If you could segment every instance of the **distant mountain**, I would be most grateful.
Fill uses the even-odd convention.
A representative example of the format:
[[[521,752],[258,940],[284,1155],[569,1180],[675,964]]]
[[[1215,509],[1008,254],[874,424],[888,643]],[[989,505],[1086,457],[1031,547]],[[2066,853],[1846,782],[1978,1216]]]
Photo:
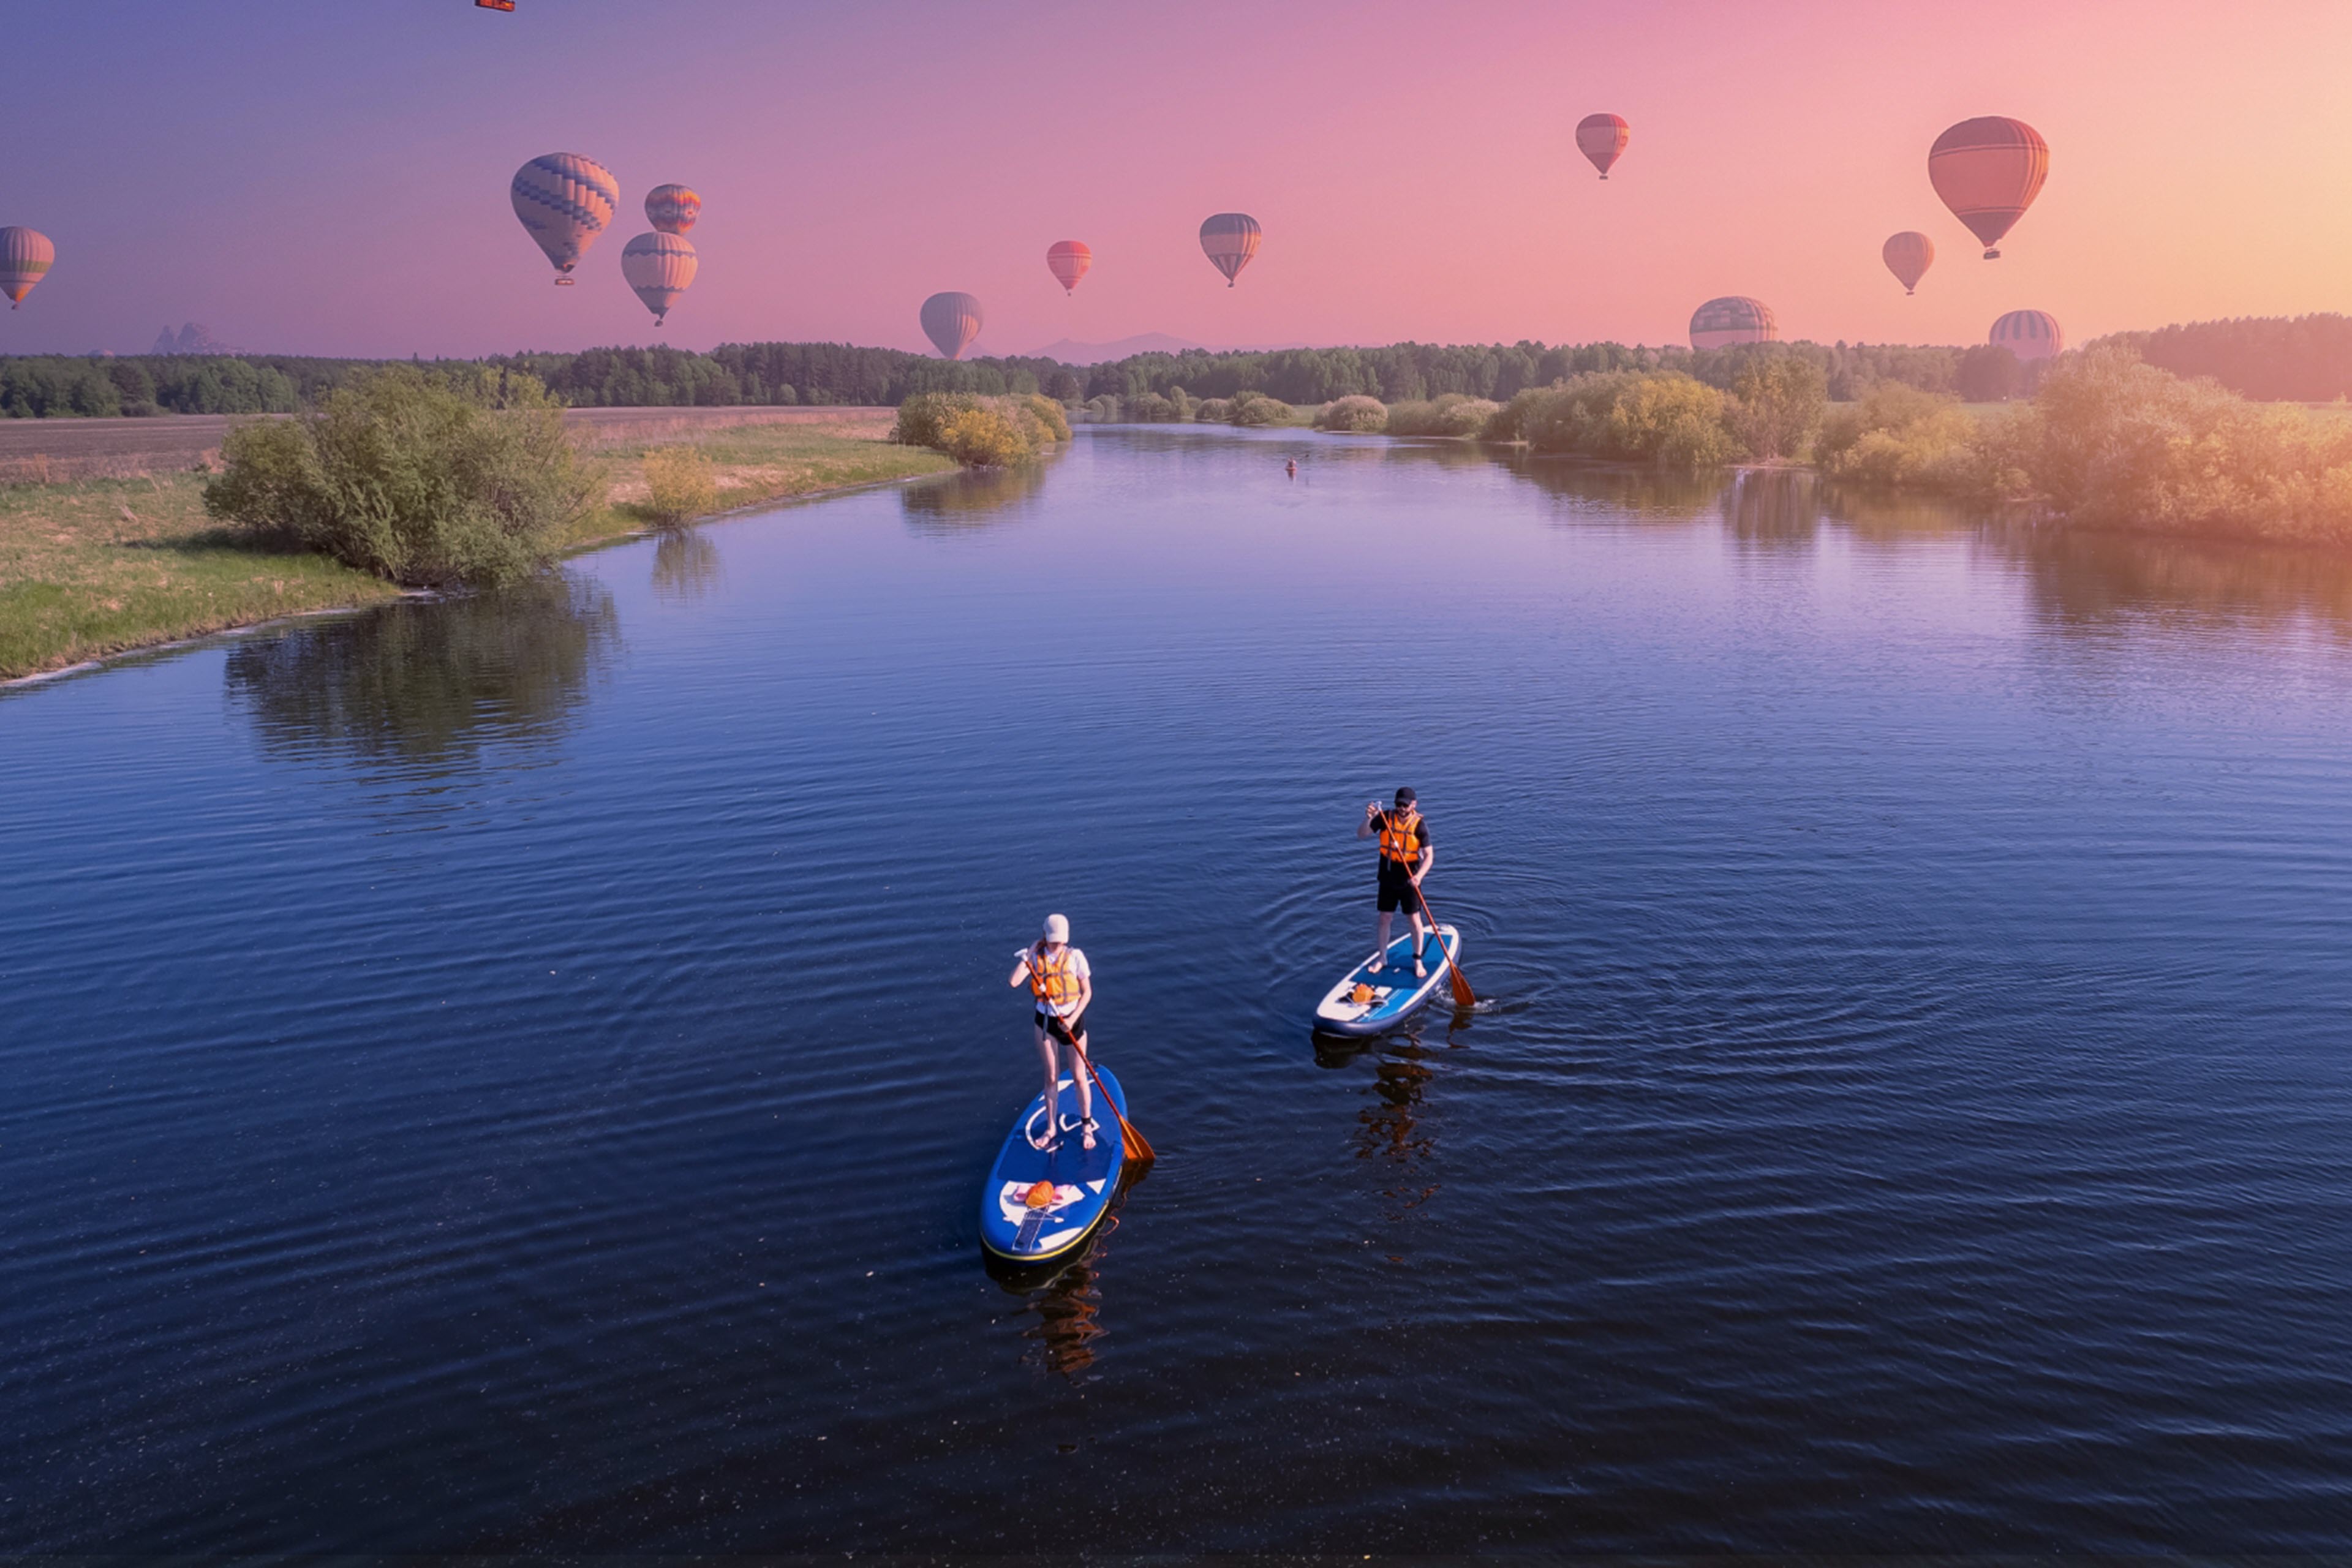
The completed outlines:
[[[175,333],[167,326],[163,329],[149,353],[152,355],[228,355],[243,353],[241,349],[213,338],[208,328],[200,323],[187,322]]]
[[[1119,360],[1135,354],[1155,352],[1173,353],[1201,349],[1204,346],[1164,333],[1150,332],[1107,342],[1089,342],[1063,339],[1034,351],[1034,356],[1052,359],[1072,365],[1089,365],[1098,363]]]

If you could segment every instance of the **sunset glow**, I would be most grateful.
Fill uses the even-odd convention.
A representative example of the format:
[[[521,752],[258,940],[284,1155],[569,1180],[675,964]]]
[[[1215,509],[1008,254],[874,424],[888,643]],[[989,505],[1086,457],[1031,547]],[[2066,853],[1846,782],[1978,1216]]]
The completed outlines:
[[[852,9],[721,0],[675,7],[607,0],[525,0],[511,16],[455,3],[303,7],[238,4],[22,7],[0,75],[16,110],[0,218],[48,234],[58,261],[24,311],[0,317],[5,352],[140,350],[162,324],[194,320],[254,350],[348,354],[454,354],[621,342],[835,339],[920,349],[918,304],[940,289],[970,290],[987,307],[981,355],[1160,331],[1210,345],[1504,340],[1677,342],[1700,300],[1736,293],[1767,301],[1788,339],[1975,342],[2005,310],[2048,310],[2074,340],[2194,318],[2340,310],[2352,302],[2352,100],[2339,89],[2352,15],[2336,5],[1804,5],[1504,4],[1453,22],[1408,4],[971,8],[901,1]],[[1948,124],[1978,114],[2016,115],[2049,140],[2051,175],[1991,264],[1927,186],[1926,149]],[[507,181],[526,159],[560,151],[597,159],[621,182],[621,213],[562,291],[508,211]],[[618,275],[646,192],[671,181],[701,193],[700,276],[660,333]],[[1265,246],[1233,289],[1202,257],[1197,226],[1226,210],[1256,216]],[[1880,262],[1886,236],[1914,228],[1934,239],[1940,260],[1910,299]],[[1577,122],[1596,110],[1624,115],[1631,142],[1604,184],[1577,148]],[[1066,296],[1040,259],[1062,237],[1092,247],[1086,286]]]

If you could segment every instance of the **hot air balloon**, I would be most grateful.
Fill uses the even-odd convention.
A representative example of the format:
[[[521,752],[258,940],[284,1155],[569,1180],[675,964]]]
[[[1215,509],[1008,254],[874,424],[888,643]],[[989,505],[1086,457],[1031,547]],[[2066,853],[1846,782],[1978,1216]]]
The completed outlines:
[[[1246,214],[1224,213],[1213,216],[1201,225],[1200,240],[1206,256],[1233,287],[1238,273],[1257,254],[1263,233],[1256,220]]]
[[[1054,277],[1065,287],[1066,292],[1074,292],[1075,286],[1090,268],[1092,258],[1090,248],[1084,243],[1073,240],[1061,240],[1052,245],[1046,253],[1047,265]]]
[[[1759,300],[1747,297],[1721,297],[1706,301],[1692,316],[1689,331],[1692,349],[1701,351],[1734,345],[1778,341],[1777,324],[1771,310]]]
[[[956,361],[982,331],[982,314],[980,301],[972,295],[959,290],[933,294],[923,302],[919,315],[921,328],[944,358]]]
[[[1917,283],[1934,261],[1934,247],[1928,236],[1916,231],[1904,231],[1890,237],[1883,245],[1882,255],[1885,266],[1905,285],[1907,294],[1914,292]]]
[[[553,153],[533,159],[516,173],[509,194],[517,216],[562,275],[556,280],[559,286],[571,284],[569,273],[612,217],[620,201],[620,187],[612,174],[594,161],[574,153]]]
[[[1994,322],[1987,338],[1990,343],[2009,348],[2019,362],[2025,363],[2052,358],[2063,352],[2063,339],[2058,321],[2047,312],[2036,310],[2018,310],[2004,314]]]
[[[0,226],[0,289],[11,301],[11,310],[16,309],[27,293],[42,279],[55,260],[55,248],[47,236],[27,226]]]
[[[699,261],[693,244],[682,235],[657,232],[639,235],[627,243],[622,254],[622,270],[625,281],[645,305],[656,314],[657,327],[664,321],[667,312],[694,280]]]
[[[2039,133],[2019,120],[1992,116],[1967,120],[1948,129],[1935,141],[1928,158],[1928,174],[1937,195],[1985,247],[1985,259],[1999,258],[1998,243],[2033,201],[2049,172],[2049,147]]]
[[[645,206],[648,220],[656,232],[677,235],[686,234],[696,225],[702,200],[690,187],[677,184],[666,184],[654,188],[646,197]]]
[[[1622,154],[1630,140],[1630,128],[1625,119],[1612,113],[1595,113],[1587,116],[1578,123],[1575,134],[1578,148],[1600,172],[1600,179],[1606,181],[1610,169]]]

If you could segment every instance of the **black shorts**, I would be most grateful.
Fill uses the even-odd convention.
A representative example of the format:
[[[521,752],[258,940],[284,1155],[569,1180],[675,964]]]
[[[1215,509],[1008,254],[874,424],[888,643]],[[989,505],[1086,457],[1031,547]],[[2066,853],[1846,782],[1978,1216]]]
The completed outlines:
[[[1385,913],[1402,910],[1407,913],[1420,913],[1421,905],[1408,868],[1384,856],[1380,860],[1379,876],[1378,911]]]
[[[1040,1010],[1034,1015],[1034,1026],[1053,1038],[1066,1044],[1076,1045],[1085,1035],[1086,1009],[1082,1010],[1074,1019],[1064,1020]]]

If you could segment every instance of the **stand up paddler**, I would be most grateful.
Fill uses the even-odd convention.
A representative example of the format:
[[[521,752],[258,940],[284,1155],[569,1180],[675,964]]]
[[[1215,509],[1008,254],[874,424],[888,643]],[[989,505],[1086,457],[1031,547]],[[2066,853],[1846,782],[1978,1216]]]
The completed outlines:
[[[1392,806],[1384,810],[1375,802],[1367,804],[1357,838],[1377,837],[1380,845],[1376,955],[1369,968],[1376,972],[1383,968],[1390,942],[1392,916],[1402,909],[1412,920],[1414,937],[1414,971],[1416,978],[1426,978],[1425,949],[1427,933],[1419,887],[1434,862],[1428,821],[1418,812],[1416,794],[1411,787],[1397,789]]]

